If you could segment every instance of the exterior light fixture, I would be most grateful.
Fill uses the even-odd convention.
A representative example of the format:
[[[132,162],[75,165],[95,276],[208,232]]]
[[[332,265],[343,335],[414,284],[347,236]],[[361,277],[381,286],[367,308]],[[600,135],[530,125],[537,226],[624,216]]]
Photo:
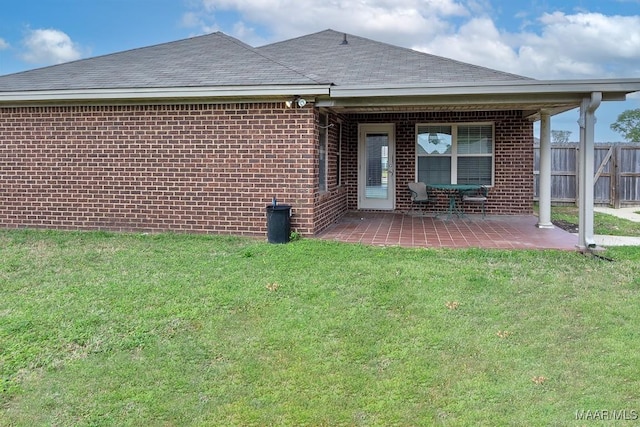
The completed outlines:
[[[307,102],[305,99],[298,96],[297,96],[292,100],[285,101],[285,104],[287,108],[293,108],[297,107],[301,108],[305,106]]]

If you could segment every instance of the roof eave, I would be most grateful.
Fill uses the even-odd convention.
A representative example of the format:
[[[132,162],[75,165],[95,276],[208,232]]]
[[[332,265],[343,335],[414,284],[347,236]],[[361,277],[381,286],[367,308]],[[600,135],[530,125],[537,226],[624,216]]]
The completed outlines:
[[[471,95],[508,95],[547,94],[580,95],[596,91],[618,96],[640,91],[640,79],[604,79],[582,80],[533,80],[482,82],[458,82],[434,84],[394,85],[380,86],[364,85],[334,86],[331,90],[331,98],[377,97],[418,96]]]
[[[32,102],[103,101],[122,100],[137,101],[175,99],[194,99],[239,98],[246,99],[270,97],[303,96],[326,96],[330,94],[330,85],[325,84],[315,85],[303,84],[299,85],[266,85],[244,86],[192,87],[131,88],[93,89],[52,90],[15,91],[0,92],[0,104]]]
[[[624,101],[627,94],[640,91],[640,79],[614,79],[549,81],[532,80],[473,83],[464,83],[388,86],[335,86],[331,88],[331,96],[317,101],[316,106],[353,111],[363,111],[386,108],[397,111],[403,108],[447,109],[456,110],[522,110],[524,116],[536,120],[539,112],[543,110],[553,115],[578,107],[584,97],[589,97],[592,92],[602,92],[604,101]]]

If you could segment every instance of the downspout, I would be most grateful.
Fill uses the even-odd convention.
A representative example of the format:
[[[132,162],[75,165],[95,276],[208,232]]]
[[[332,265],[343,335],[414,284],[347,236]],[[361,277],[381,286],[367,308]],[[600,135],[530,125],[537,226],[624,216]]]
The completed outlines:
[[[580,162],[579,166],[580,170],[579,199],[579,219],[578,248],[583,251],[592,249],[596,247],[594,236],[594,146],[595,123],[596,121],[595,112],[600,105],[602,100],[602,92],[592,92],[590,98],[584,98],[580,107],[580,118],[578,122],[580,127]]]

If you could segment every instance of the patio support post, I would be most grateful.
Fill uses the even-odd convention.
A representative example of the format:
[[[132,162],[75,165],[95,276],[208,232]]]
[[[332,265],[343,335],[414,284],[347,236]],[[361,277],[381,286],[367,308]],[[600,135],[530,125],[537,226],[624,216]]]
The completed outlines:
[[[551,219],[551,137],[550,114],[544,110],[540,112],[541,123],[540,121],[540,152],[539,175],[539,189],[538,193],[539,199],[539,212],[537,228],[554,228]]]
[[[579,180],[579,221],[578,248],[583,251],[595,248],[596,244],[594,238],[594,155],[595,111],[599,106],[602,100],[602,92],[592,92],[590,98],[583,98],[580,108],[580,118],[578,123],[580,127]]]

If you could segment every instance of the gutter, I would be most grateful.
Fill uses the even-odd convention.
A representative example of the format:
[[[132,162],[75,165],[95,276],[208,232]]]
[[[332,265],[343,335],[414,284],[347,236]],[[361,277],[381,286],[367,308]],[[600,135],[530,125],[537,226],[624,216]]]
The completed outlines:
[[[600,105],[602,101],[603,96],[601,92],[592,92],[589,98],[584,98],[580,107],[580,118],[578,122],[580,127],[580,151],[579,155],[581,172],[579,190],[579,220],[578,247],[582,250],[590,250],[596,247],[594,236],[594,143],[595,125],[596,121],[595,112]]]
[[[317,106],[336,106],[368,98],[370,103],[375,103],[377,99],[383,103],[393,103],[402,98],[437,97],[459,97],[461,103],[465,103],[465,97],[473,96],[488,97],[487,101],[499,102],[506,99],[511,102],[517,97],[536,98],[541,99],[551,97],[556,102],[575,102],[576,96],[585,97],[596,89],[603,93],[603,101],[625,100],[626,94],[640,91],[640,79],[550,80],[531,80],[513,81],[432,83],[393,85],[355,85],[337,86],[329,83],[325,84],[229,86],[136,88],[101,88],[0,91],[0,103],[22,102],[137,100],[226,98],[284,97],[289,96],[316,96],[321,97]]]
[[[334,86],[331,89],[331,98],[372,97],[418,96],[457,95],[482,95],[495,94],[499,95],[512,94],[589,94],[597,88],[600,92],[606,93],[625,94],[640,90],[640,79],[593,79],[591,80],[531,80],[484,82],[461,82],[426,84],[390,85],[386,86],[370,85]]]
[[[79,89],[55,90],[5,91],[0,93],[0,104],[15,102],[79,101],[137,100],[186,99],[229,98],[248,98],[302,96],[326,96],[330,94],[330,85],[267,85],[263,86],[232,86],[210,87],[129,88],[105,89]]]

